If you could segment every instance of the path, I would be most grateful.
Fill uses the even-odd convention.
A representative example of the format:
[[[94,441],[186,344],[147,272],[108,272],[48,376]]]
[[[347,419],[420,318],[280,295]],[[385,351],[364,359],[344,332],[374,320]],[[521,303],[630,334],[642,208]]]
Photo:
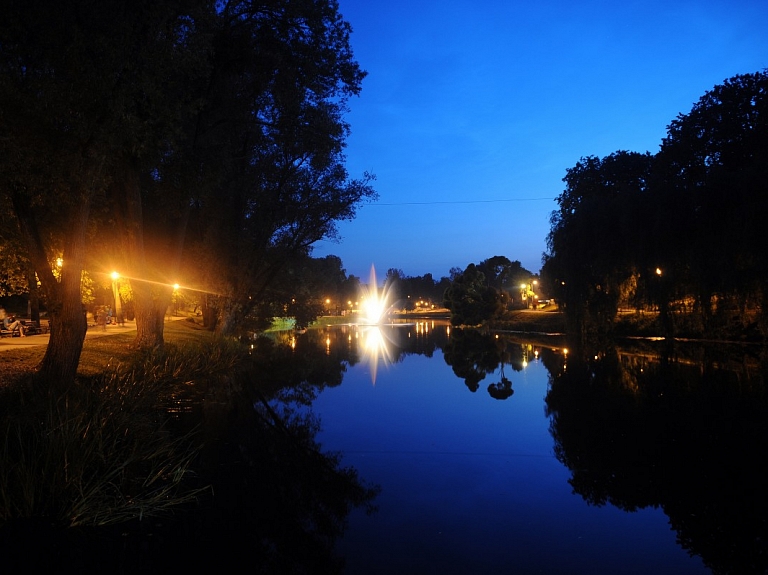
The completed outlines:
[[[18,337],[6,337],[0,339],[0,352],[12,349],[23,349],[43,345],[47,346],[50,338],[50,334],[39,334],[37,335],[30,335],[24,338]],[[135,321],[126,321],[124,325],[107,325],[105,330],[100,329],[99,326],[94,326],[90,324],[86,333],[86,339],[89,339],[131,332],[136,330]],[[171,321],[185,318],[181,317],[170,317],[166,316],[166,321]]]

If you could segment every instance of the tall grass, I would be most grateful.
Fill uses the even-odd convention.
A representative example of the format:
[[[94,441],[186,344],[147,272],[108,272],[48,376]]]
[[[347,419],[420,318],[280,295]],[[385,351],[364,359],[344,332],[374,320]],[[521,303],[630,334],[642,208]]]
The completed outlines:
[[[200,447],[195,430],[177,434],[169,424],[169,402],[182,391],[206,379],[236,368],[243,356],[242,348],[234,344],[216,340],[201,346],[169,346],[165,352],[138,356],[98,377],[81,380],[69,390],[60,391],[33,380],[3,391],[0,400],[0,524],[14,519],[41,518],[61,526],[103,526],[159,514],[195,499],[202,489],[187,482]]]

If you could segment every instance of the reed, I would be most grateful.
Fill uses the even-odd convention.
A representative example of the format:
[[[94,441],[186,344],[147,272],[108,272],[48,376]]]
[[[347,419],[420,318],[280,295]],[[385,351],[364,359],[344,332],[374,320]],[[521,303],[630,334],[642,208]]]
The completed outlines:
[[[193,476],[192,466],[201,446],[195,431],[177,432],[170,424],[169,405],[180,392],[206,379],[236,368],[243,358],[242,346],[221,340],[200,345],[167,346],[166,351],[138,356],[110,368],[108,372],[93,378],[81,378],[75,386],[64,392],[44,387],[34,380],[2,390],[0,401],[0,524],[16,519],[43,519],[59,526],[102,526],[160,514],[196,499],[203,489],[186,480]]]

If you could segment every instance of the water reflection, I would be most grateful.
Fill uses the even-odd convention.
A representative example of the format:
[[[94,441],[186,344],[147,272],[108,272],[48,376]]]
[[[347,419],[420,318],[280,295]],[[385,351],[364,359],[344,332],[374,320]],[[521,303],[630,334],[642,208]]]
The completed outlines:
[[[474,393],[479,389],[481,381],[490,376],[496,377],[498,371],[498,381],[493,381],[487,385],[488,394],[495,399],[506,400],[514,394],[512,380],[506,375],[505,366],[515,372],[521,372],[528,364],[529,360],[538,360],[540,349],[532,344],[515,341],[508,337],[472,329],[464,329],[456,328],[443,349],[444,359],[458,377],[462,379],[469,390]]]
[[[321,389],[341,384],[345,363],[337,356],[325,354],[324,341],[308,346],[303,342],[283,335],[276,340],[259,339],[252,347],[253,367],[247,372],[222,375],[216,380],[188,386],[184,399],[190,409],[176,410],[162,433],[183,435],[192,428],[198,430],[200,450],[186,487],[207,487],[193,504],[174,508],[173,514],[155,516],[104,528],[58,529],[46,519],[0,523],[0,552],[4,572],[144,573],[200,572],[203,567],[227,573],[245,570],[260,573],[343,573],[344,561],[334,552],[334,542],[344,531],[350,511],[356,508],[372,511],[377,488],[358,477],[356,470],[340,465],[340,455],[321,451],[315,440],[319,423],[312,415],[291,406],[310,403]]]
[[[651,349],[648,345],[586,353],[587,360],[569,360],[568,370],[554,362],[550,363],[551,389],[545,398],[557,457],[571,472],[570,484],[590,505],[612,505],[628,512],[650,507],[663,509],[681,547],[698,556],[716,573],[765,573],[768,568],[768,506],[764,471],[768,464],[768,404],[765,385],[765,366],[758,355],[742,348],[712,350],[699,346]]]
[[[436,323],[380,327],[378,350],[386,349],[387,362],[395,363],[412,354],[430,356],[441,349],[444,361],[472,394],[479,390],[482,382],[493,399],[515,401],[515,379],[533,362],[541,362],[551,375],[545,405],[556,457],[569,471],[572,491],[593,507],[609,506],[628,512],[650,509],[663,509],[681,547],[699,558],[715,573],[765,573],[768,568],[768,509],[764,471],[768,462],[768,394],[765,387],[766,361],[750,350],[677,345],[673,348],[660,348],[651,343],[635,343],[607,350],[569,353],[563,342],[528,342],[516,337],[473,330],[453,329]],[[308,340],[331,338],[332,355],[347,365],[354,365],[369,353],[360,333],[350,326],[307,335]]]
[[[192,409],[179,416],[177,426],[200,425],[205,445],[199,467],[199,482],[215,486],[211,497],[165,521],[148,520],[126,527],[111,540],[100,532],[97,550],[71,541],[36,541],[70,562],[91,552],[95,565],[113,567],[119,559],[122,572],[160,572],[194,566],[199,557],[216,557],[220,568],[237,567],[244,560],[257,572],[344,573],[334,545],[345,529],[350,510],[375,505],[377,475],[359,477],[355,470],[342,464],[342,454],[321,452],[315,438],[321,424],[308,408],[322,393],[343,391],[349,370],[358,365],[376,373],[416,355],[420,361],[417,384],[428,390],[413,419],[430,433],[412,433],[407,425],[379,424],[395,434],[391,440],[376,432],[376,450],[403,467],[397,473],[414,474],[411,450],[418,450],[418,460],[434,465],[432,474],[413,479],[437,487],[452,484],[446,515],[471,521],[473,537],[484,538],[475,502],[485,502],[482,480],[498,479],[499,495],[482,509],[487,515],[504,506],[508,512],[487,537],[510,549],[514,534],[539,548],[556,548],[558,542],[534,540],[536,528],[518,524],[516,512],[534,522],[563,520],[563,526],[539,526],[542,532],[563,534],[582,519],[564,517],[577,506],[552,496],[564,484],[567,497],[597,507],[631,513],[658,508],[665,514],[681,548],[702,559],[713,573],[765,573],[768,568],[768,514],[764,472],[768,457],[768,400],[765,358],[749,350],[684,346],[661,348],[645,342],[609,349],[567,353],[563,341],[532,341],[512,335],[451,328],[438,320],[375,326],[376,332],[352,325],[313,329],[301,335],[286,332],[253,343],[254,368],[246,379],[226,378],[191,397]],[[542,493],[531,495],[513,489],[531,468],[543,472],[537,478]],[[370,413],[360,413],[361,391],[349,385],[355,397],[340,411],[371,426]],[[526,383],[526,369],[547,370],[549,382],[537,397]],[[2,548],[4,559],[35,549],[15,544],[22,535],[8,532]],[[375,391],[370,385],[359,387],[396,402],[401,400],[383,374]],[[527,450],[526,432],[539,421],[544,450]],[[480,434],[478,422],[494,413],[491,435],[504,438],[497,444]],[[460,396],[447,415],[439,413],[449,389]],[[517,420],[514,434],[502,425],[513,412]],[[466,463],[471,475],[455,477],[449,473]],[[462,561],[490,562],[491,558],[461,557]],[[370,450],[357,455],[370,461],[378,456]],[[583,552],[582,542],[567,549],[569,553]],[[379,471],[393,474],[392,465],[381,465]],[[528,402],[532,409],[513,411]],[[468,424],[457,431],[459,418]],[[557,507],[551,514],[543,506]]]
[[[282,345],[290,344],[296,356],[306,354],[313,355],[318,345],[322,345],[329,360],[341,362],[339,373],[343,373],[346,364],[352,366],[363,363],[367,365],[371,376],[371,383],[375,385],[379,370],[401,361],[405,356],[415,354],[431,357],[436,349],[442,348],[448,338],[450,327],[446,322],[431,321],[395,321],[380,325],[347,324],[316,328],[298,336],[292,332],[283,332],[272,336]]]

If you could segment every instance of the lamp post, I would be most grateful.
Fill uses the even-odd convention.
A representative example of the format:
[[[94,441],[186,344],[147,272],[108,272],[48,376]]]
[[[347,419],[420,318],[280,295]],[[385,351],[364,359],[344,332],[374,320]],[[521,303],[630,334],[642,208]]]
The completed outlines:
[[[116,270],[111,273],[112,283],[112,287],[115,304],[115,316],[118,324],[122,324],[122,308],[119,290],[119,281],[120,275]]]

